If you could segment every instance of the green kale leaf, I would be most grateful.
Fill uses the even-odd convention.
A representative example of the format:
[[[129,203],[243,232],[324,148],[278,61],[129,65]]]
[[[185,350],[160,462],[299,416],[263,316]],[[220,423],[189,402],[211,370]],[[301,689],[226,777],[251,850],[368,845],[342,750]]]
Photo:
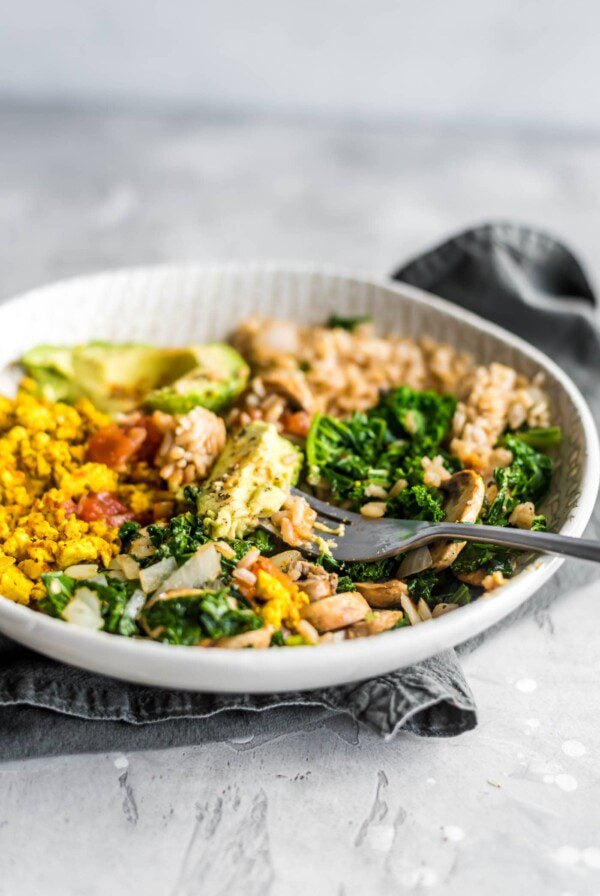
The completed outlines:
[[[139,535],[142,526],[137,522],[133,521],[126,521],[121,526],[118,533],[121,544],[121,549],[123,553],[128,551],[132,543]]]
[[[439,603],[455,603],[462,607],[471,601],[471,592],[467,585],[463,583],[458,584],[455,578],[448,570],[436,571],[429,569],[417,575],[410,577],[407,582],[409,594],[416,604],[422,598],[432,610]]]
[[[503,442],[512,453],[513,459],[509,466],[498,468],[494,471],[494,477],[499,491],[484,515],[484,522],[489,525],[507,525],[511,513],[519,503],[530,502],[537,503],[549,490],[553,466],[552,461],[547,455],[536,450],[516,435],[507,435]],[[545,528],[545,517],[537,516],[534,523],[537,529]]]
[[[387,504],[387,511],[388,515],[402,519],[426,520],[439,521],[444,519],[444,513],[442,496],[439,490],[430,488],[422,484],[406,487],[394,498]]]
[[[188,512],[172,518],[166,526],[152,524],[147,527],[149,537],[156,550],[152,557],[146,558],[140,561],[142,566],[151,565],[167,557],[174,557],[179,565],[183,564],[199,547],[209,541],[209,537],[205,534],[202,521],[195,513]]]
[[[514,432],[514,437],[537,450],[546,451],[559,446],[562,441],[562,431],[560,426],[552,426],[550,427],[535,427],[525,430]]]
[[[42,611],[59,619],[78,588],[84,587],[96,592],[100,601],[100,609],[104,622],[104,630],[130,637],[140,633],[134,618],[126,613],[127,604],[134,592],[139,586],[138,582],[107,578],[106,584],[90,580],[76,580],[62,573],[53,572],[43,574],[42,579],[46,589],[46,596],[40,600],[39,606]]]
[[[409,485],[388,503],[387,514],[401,517],[435,520],[443,520],[442,497],[440,491],[424,484],[422,457],[442,454],[446,466],[452,470],[460,468],[459,462],[444,451],[442,444],[447,437],[457,401],[453,396],[437,394],[431,391],[422,392],[403,386],[392,390],[383,396],[377,406],[365,413],[356,412],[348,421],[317,413],[313,419],[307,439],[306,448],[309,481],[316,482],[322,478],[329,483],[334,499],[350,502],[352,506],[359,507],[369,499],[370,487],[376,486],[389,490],[399,479],[405,479]]]
[[[263,621],[252,609],[242,604],[240,600],[232,602],[233,591],[224,588],[219,590],[204,590],[199,594],[156,600],[144,614],[145,627],[151,631],[159,629],[158,640],[181,645],[195,645],[205,638],[215,639],[231,636],[263,627]]]
[[[511,549],[494,545],[479,543],[468,543],[451,566],[451,570],[456,574],[465,573],[471,573],[481,569],[489,573],[499,571],[506,577],[512,576],[514,572],[514,563],[511,556]]]
[[[414,446],[418,446],[421,456],[436,451],[447,435],[456,408],[457,400],[453,395],[441,395],[431,390],[419,391],[407,386],[400,386],[386,393],[376,407],[369,411],[369,415],[385,420],[392,434],[397,438],[409,438]]]
[[[76,580],[61,572],[51,572],[42,574],[42,581],[46,589],[46,594],[38,603],[38,607],[47,614],[56,618],[60,618],[63,611],[71,599],[75,590]]]
[[[88,588],[97,594],[101,603],[101,611],[104,621],[104,630],[129,637],[140,633],[135,619],[126,612],[127,605],[134,592],[139,589],[139,583],[135,581],[123,581],[119,579],[107,578],[107,584],[87,580],[77,583]]]
[[[351,332],[355,330],[359,325],[373,321],[370,315],[365,315],[350,317],[341,316],[336,314],[331,314],[327,320],[325,326],[328,328],[340,328]]]

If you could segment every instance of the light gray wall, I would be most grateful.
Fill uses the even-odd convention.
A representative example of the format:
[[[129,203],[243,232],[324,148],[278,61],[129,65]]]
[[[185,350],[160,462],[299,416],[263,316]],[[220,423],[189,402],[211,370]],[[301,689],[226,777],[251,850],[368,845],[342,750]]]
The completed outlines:
[[[12,0],[4,4],[0,33],[0,97],[61,99],[66,101],[137,102],[162,106],[211,105],[365,115],[455,117],[600,127],[600,2],[596,0],[229,0]]]

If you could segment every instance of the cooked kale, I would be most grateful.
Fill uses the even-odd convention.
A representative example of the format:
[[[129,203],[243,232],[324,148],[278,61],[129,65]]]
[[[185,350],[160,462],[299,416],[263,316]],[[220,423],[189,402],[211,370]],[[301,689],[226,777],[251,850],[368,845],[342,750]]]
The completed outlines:
[[[39,608],[44,612],[54,617],[59,618],[72,597],[76,582],[74,579],[61,572],[51,572],[42,574],[42,581],[46,589],[46,596],[41,599],[38,603]]]
[[[310,477],[322,476],[329,482],[336,497],[349,500],[354,504],[361,504],[365,498],[364,492],[368,485],[389,485],[390,473],[387,467],[382,467],[382,459],[393,440],[384,421],[375,418],[369,419],[364,413],[356,413],[348,421],[320,414],[314,416],[306,442],[306,454]]]
[[[407,614],[403,614],[402,616],[396,623],[393,627],[393,629],[398,629],[404,627],[410,626],[412,624],[406,615]]]
[[[342,316],[333,313],[327,320],[325,326],[329,328],[341,328],[353,332],[359,325],[373,321],[370,315],[366,315],[350,317]]]
[[[506,468],[506,480],[512,494],[519,502],[528,501],[536,503],[546,495],[550,486],[553,462],[547,455],[536,450],[516,435],[508,435],[505,440],[506,447],[513,453],[513,460],[511,465]]]
[[[440,492],[421,484],[417,484],[404,489],[394,498],[389,501],[387,507],[388,515],[402,519],[406,519],[440,521],[444,519],[443,500]]]
[[[416,449],[417,445],[421,455],[436,451],[448,433],[457,402],[453,395],[441,395],[430,390],[421,391],[405,386],[400,386],[385,394],[376,407],[369,411],[369,416],[385,420],[392,434],[397,438],[408,438]]]
[[[537,451],[516,435],[508,435],[503,442],[512,453],[513,459],[509,466],[495,469],[494,477],[499,491],[484,516],[484,522],[489,525],[507,525],[511,513],[519,503],[528,502],[537,503],[547,492],[550,486],[552,471],[552,460],[545,454]],[[541,515],[535,518],[535,528],[540,529],[545,528],[545,519]]]
[[[236,609],[232,605],[232,591],[225,588],[218,590],[204,590],[199,594],[175,597],[155,601],[149,609],[144,612],[144,623],[149,631],[157,631],[156,639],[173,644],[186,645],[195,645],[205,638],[216,639],[235,635],[263,627],[263,621],[253,610],[241,603]]]
[[[439,572],[429,569],[416,576],[409,578],[407,582],[410,597],[416,602],[423,598],[432,610],[439,603],[456,603],[462,606],[470,602],[471,598],[471,592],[467,585],[463,583],[459,584],[449,570],[444,570]]]
[[[551,427],[534,427],[529,429],[516,432],[512,435],[533,448],[544,451],[554,448],[561,444],[562,440],[562,431],[560,426],[553,426]]]
[[[258,529],[250,533],[242,539],[226,540],[226,543],[230,545],[235,552],[235,556],[229,559],[221,556],[221,570],[222,568],[221,580],[226,583],[230,582],[231,576],[237,564],[248,552],[252,547],[256,547],[263,556],[269,556],[275,552],[275,541],[274,537],[264,530]]]
[[[107,578],[106,584],[90,580],[76,580],[63,573],[52,572],[41,575],[46,589],[46,596],[40,600],[39,605],[42,610],[52,616],[60,617],[78,588],[85,587],[95,592],[100,600],[100,608],[104,623],[104,630],[126,636],[132,636],[140,633],[134,618],[125,614],[126,605],[134,592],[140,585],[136,582]]]
[[[342,593],[355,590],[355,587],[351,577],[348,575],[343,575],[339,577],[336,591],[338,593]]]
[[[423,392],[404,386],[392,390],[383,396],[377,406],[366,413],[355,413],[348,421],[321,414],[315,415],[307,438],[306,451],[309,480],[316,481],[322,477],[328,482],[336,499],[348,501],[357,508],[367,500],[370,485],[389,489],[400,479],[407,480],[407,486],[388,504],[388,514],[401,517],[436,520],[443,519],[442,497],[439,491],[424,484],[422,457],[443,454],[446,465],[452,470],[459,468],[458,462],[445,453],[441,446],[448,433],[456,402],[455,397],[427,391]]]
[[[139,560],[141,567],[149,566],[167,557],[173,557],[180,566],[201,546],[211,540],[204,530],[202,518],[191,511],[172,518],[166,526],[152,524],[147,527],[148,534],[156,550],[153,556]],[[223,573],[223,581],[227,582],[238,561],[255,545],[263,555],[269,555],[275,551],[275,540],[270,534],[262,530],[258,529],[241,539],[225,540],[235,551],[235,557],[229,559],[222,557],[221,562]]]
[[[205,534],[201,518],[194,513],[188,512],[172,518],[166,526],[156,524],[152,524],[147,527],[149,537],[156,550],[152,557],[146,558],[139,561],[142,566],[151,565],[166,557],[174,557],[179,565],[183,563],[202,545],[209,541],[209,537]]]
[[[121,542],[121,548],[123,552],[127,552],[133,540],[135,540],[139,535],[141,527],[140,523],[133,521],[126,521],[121,526],[119,530],[119,538]]]
[[[195,510],[197,506],[198,498],[201,489],[197,486],[189,485],[185,485],[183,492],[183,496],[184,500],[188,506],[188,510]]]
[[[398,564],[398,558],[389,558],[378,561],[364,562],[338,562],[328,554],[321,554],[315,562],[329,572],[336,572],[339,576],[337,592],[354,590],[353,582],[382,581],[393,577],[394,571]]]
[[[458,588],[451,592],[446,600],[440,602],[456,603],[460,606],[464,606],[470,603],[472,598],[471,590],[465,583],[461,583]]]
[[[451,570],[456,573],[470,573],[481,570],[491,573],[498,571],[508,578],[514,574],[514,565],[511,555],[514,551],[504,547],[480,543],[468,543],[451,566]]]
[[[129,637],[140,633],[135,619],[125,613],[127,604],[134,592],[139,589],[139,583],[135,581],[124,581],[116,579],[107,579],[107,585],[87,580],[80,583],[96,592],[100,599],[101,605],[101,611],[104,621],[104,630]]]

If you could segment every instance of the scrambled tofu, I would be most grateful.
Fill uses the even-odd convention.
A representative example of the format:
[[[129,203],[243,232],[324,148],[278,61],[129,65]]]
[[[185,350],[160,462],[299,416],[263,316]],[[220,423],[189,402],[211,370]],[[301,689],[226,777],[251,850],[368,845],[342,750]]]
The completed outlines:
[[[75,407],[34,396],[30,381],[25,380],[16,398],[0,397],[0,594],[25,605],[45,592],[39,578],[44,572],[82,562],[96,562],[105,566],[118,551],[118,529],[102,520],[85,522],[74,515],[71,505],[87,492],[112,492],[122,496],[134,513],[143,512],[152,502],[152,489],[146,485],[120,486],[117,472],[102,464],[86,462],[86,446],[90,435],[110,420],[85,400]]]

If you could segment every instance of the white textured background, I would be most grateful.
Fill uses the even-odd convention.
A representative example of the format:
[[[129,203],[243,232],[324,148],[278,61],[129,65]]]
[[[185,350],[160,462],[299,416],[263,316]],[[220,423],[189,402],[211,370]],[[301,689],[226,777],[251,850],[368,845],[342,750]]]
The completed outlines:
[[[3,4],[0,33],[0,95],[26,98],[109,103],[134,101],[156,106],[213,107],[347,114],[362,116],[459,118],[592,127],[600,124],[599,73],[600,4],[593,0],[364,0],[126,0],[21,0]]]

